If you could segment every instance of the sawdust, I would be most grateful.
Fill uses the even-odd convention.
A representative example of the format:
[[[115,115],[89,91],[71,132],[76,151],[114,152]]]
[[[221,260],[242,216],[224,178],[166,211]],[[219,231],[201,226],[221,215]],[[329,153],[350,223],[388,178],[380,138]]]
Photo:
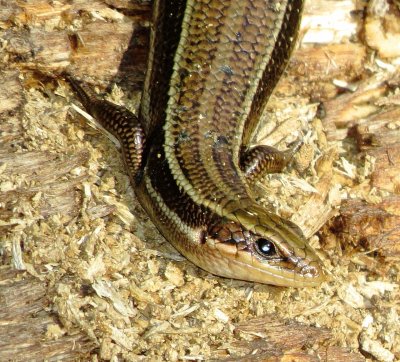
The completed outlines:
[[[334,329],[334,339],[330,343],[358,350],[361,336],[366,349],[374,348],[370,340],[376,341],[376,333],[381,341],[380,348],[394,349],[396,345],[397,312],[394,308],[398,294],[396,274],[368,280],[372,277],[368,271],[360,272],[352,261],[362,251],[330,249],[324,252],[323,257],[335,280],[314,289],[287,289],[219,278],[206,273],[182,258],[156,231],[135,199],[117,149],[107,138],[89,127],[68,107],[69,99],[58,96],[50,100],[37,90],[28,91],[24,125],[26,132],[25,148],[30,151],[40,150],[67,157],[86,151],[89,155],[87,161],[67,173],[66,179],[84,175],[77,187],[81,200],[74,216],[58,213],[47,219],[34,218],[27,224],[26,212],[37,216],[38,198],[22,205],[24,228],[13,232],[24,246],[23,259],[42,280],[46,280],[53,295],[54,307],[66,329],[77,325],[100,345],[99,358],[110,359],[118,355],[128,360],[149,359],[193,359],[200,360],[242,354],[235,346],[242,338],[232,333],[236,324],[269,314],[286,319],[294,319],[311,325]],[[275,175],[276,182],[270,182],[277,192],[276,198],[292,212],[292,205],[301,205],[306,196],[316,191],[304,190],[303,198],[294,197],[300,191],[287,192],[287,184]],[[318,171],[313,171],[308,178],[311,186],[318,187]],[[100,218],[92,212],[99,208],[106,208]],[[57,94],[67,94],[63,87]],[[314,237],[315,246],[319,246],[318,238]],[[327,188],[335,184],[333,177]],[[326,216],[332,210],[329,205]]]

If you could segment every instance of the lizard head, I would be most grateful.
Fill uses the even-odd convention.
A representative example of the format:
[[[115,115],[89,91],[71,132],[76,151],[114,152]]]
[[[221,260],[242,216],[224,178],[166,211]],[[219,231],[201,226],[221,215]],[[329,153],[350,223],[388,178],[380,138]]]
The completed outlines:
[[[326,277],[318,257],[314,251],[296,229],[295,225],[285,221],[274,215],[270,214],[263,210],[254,213],[247,210],[238,210],[227,217],[219,218],[207,231],[204,242],[216,257],[215,263],[211,262],[203,268],[213,273],[231,278],[282,286],[303,287],[319,285]]]

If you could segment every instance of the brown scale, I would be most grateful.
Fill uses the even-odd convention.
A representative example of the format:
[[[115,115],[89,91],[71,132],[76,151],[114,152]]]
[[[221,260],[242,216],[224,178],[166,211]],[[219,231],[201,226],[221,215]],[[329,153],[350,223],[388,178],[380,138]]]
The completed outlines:
[[[236,246],[237,252],[242,251],[250,252],[254,257],[264,261],[268,260],[271,262],[275,261],[284,262],[288,262],[288,257],[281,254],[275,244],[270,240],[254,233],[246,229],[241,225],[233,221],[227,221],[223,219],[219,219],[217,223],[210,227],[205,235],[204,242],[207,242],[207,236],[218,242],[224,244]]]
[[[238,250],[243,250],[249,247],[249,245],[255,238],[256,235],[245,229],[239,224],[232,221],[227,222],[219,222],[213,226],[208,230],[208,234],[210,237],[223,243],[232,244],[237,245]]]

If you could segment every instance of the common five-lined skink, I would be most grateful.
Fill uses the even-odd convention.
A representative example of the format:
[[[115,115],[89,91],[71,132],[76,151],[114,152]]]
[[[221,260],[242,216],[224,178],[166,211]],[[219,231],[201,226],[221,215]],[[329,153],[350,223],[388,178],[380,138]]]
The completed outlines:
[[[266,146],[249,147],[250,138],[269,97],[285,67],[296,39],[303,6],[303,0],[156,0],[154,4],[148,68],[138,118],[123,108],[97,98],[87,87],[68,77],[85,108],[109,131],[118,137],[121,143],[124,159],[138,198],[157,228],[183,255],[202,268],[219,276],[284,286],[316,286],[324,280],[324,273],[317,257],[295,225],[267,211],[256,202],[252,192],[252,185],[260,175],[281,170],[290,159],[289,155]]]

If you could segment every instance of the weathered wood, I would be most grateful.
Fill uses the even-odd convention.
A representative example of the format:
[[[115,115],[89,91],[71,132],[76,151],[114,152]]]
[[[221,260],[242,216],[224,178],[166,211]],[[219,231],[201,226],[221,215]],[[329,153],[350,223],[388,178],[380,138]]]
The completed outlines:
[[[50,3],[45,0],[30,0],[25,2],[8,4],[1,17],[20,23],[32,29],[28,32],[16,27],[11,27],[2,37],[8,42],[4,50],[11,62],[20,69],[25,68],[47,72],[60,72],[66,69],[78,77],[94,78],[99,82],[108,82],[115,77],[123,79],[131,85],[138,87],[144,76],[148,42],[148,32],[144,26],[150,19],[150,3],[138,3],[115,2],[114,6],[124,8],[129,14],[131,20],[126,20],[120,12],[112,9],[105,3],[101,1],[79,1]],[[65,23],[70,24],[75,22],[79,24],[75,27],[65,27]],[[94,21],[85,21],[86,17],[94,17]],[[80,19],[76,17],[78,13],[82,15]],[[59,27],[64,25],[64,30]]]
[[[329,99],[337,95],[338,89],[333,80],[337,78],[343,81],[350,81],[362,74],[364,70],[364,65],[366,58],[366,47],[360,43],[349,44],[329,44],[321,48],[307,47],[298,50],[290,61],[288,69],[289,73],[289,77],[283,79],[278,88],[278,92],[282,92],[286,96],[298,94],[307,94],[312,100],[319,101]]]
[[[400,208],[400,196],[392,196],[386,197],[380,202],[372,204],[362,200],[348,200],[341,205],[340,216],[335,222],[335,231],[342,239],[355,245],[359,245],[369,251],[375,251],[382,256],[390,258],[400,258],[400,215],[397,213]]]
[[[0,230],[3,234],[13,229],[20,229],[34,221],[60,214],[66,216],[65,221],[70,220],[79,214],[79,205],[82,200],[81,192],[76,189],[88,176],[79,172],[79,168],[87,163],[89,158],[88,152],[83,150],[75,154],[58,155],[49,151],[30,151],[24,150],[23,140],[28,136],[24,134],[21,108],[23,103],[22,85],[18,81],[16,72],[4,72],[0,77],[1,82],[5,90],[0,112],[0,143],[1,147],[0,154],[0,195],[1,213]],[[114,208],[110,206],[104,207],[100,213],[99,204],[93,211],[97,217],[111,212]],[[28,206],[34,199],[35,211],[31,208],[24,210],[22,205]],[[62,179],[75,170],[76,177],[71,179]],[[19,210],[19,214],[15,210]]]
[[[399,312],[394,284],[398,284],[399,236],[399,96],[398,63],[371,57],[371,47],[382,57],[392,57],[397,48],[399,14],[394,2],[375,0],[367,4],[350,0],[307,2],[299,46],[269,105],[268,122],[256,137],[275,144],[299,129],[307,129],[311,135],[295,161],[297,173],[311,184],[292,185],[293,177],[282,187],[283,181],[270,179],[266,194],[269,206],[281,203],[280,212],[300,225],[309,237],[325,224],[319,236],[311,239],[315,246],[322,244],[327,267],[337,279],[317,290],[287,290],[212,277],[180,258],[149,224],[132,197],[129,182],[114,146],[84,123],[69,108],[71,93],[53,76],[64,69],[102,89],[116,82],[120,87],[109,89],[114,100],[135,108],[145,71],[150,13],[150,2],[121,0],[95,1],[78,0],[53,2],[46,0],[0,1],[0,156],[0,251],[3,263],[17,265],[43,281],[0,269],[0,294],[8,304],[0,305],[0,325],[4,321],[8,329],[0,329],[0,360],[23,357],[67,360],[91,357],[104,359],[153,360],[209,359],[239,361],[363,361],[360,350],[382,361],[392,361],[400,356],[396,316]],[[37,332],[39,337],[26,345],[20,327]],[[11,305],[16,290],[28,304]],[[82,348],[71,350],[69,343],[75,340]],[[9,324],[8,313],[19,323]],[[282,117],[288,117],[288,122],[279,123]],[[338,209],[340,197],[345,201]]]
[[[51,307],[51,301],[47,295],[47,289],[44,283],[24,272],[19,272],[5,266],[0,266],[0,361],[57,361],[63,360],[68,361],[79,359],[87,359],[94,345],[86,335],[78,330],[68,332],[63,329]]]
[[[236,347],[243,353],[243,357],[221,359],[224,361],[249,361],[254,362],[258,361],[275,362],[298,361],[306,362],[329,361],[338,361],[361,362],[365,359],[360,355],[355,353],[351,353],[345,349],[341,348],[325,346],[321,346],[321,342],[327,342],[332,336],[330,330],[308,326],[297,322],[289,321],[283,321],[272,314],[264,317],[251,320],[237,325],[234,331],[235,334],[247,336],[246,342],[240,342],[236,343]]]
[[[397,195],[400,188],[400,130],[399,121],[400,117],[399,96],[395,91],[400,83],[400,79],[397,73],[393,75],[389,72],[383,76],[374,76],[359,83],[355,91],[337,97],[325,103],[326,116],[323,120],[327,130],[327,138],[333,140],[338,140],[344,143],[353,143],[358,147],[352,158],[364,169],[360,174],[363,179],[367,178],[370,181],[354,188],[355,192],[360,198],[344,202],[340,210],[340,215],[334,223],[334,229],[343,240],[388,257],[399,257],[400,235],[398,227],[400,221],[399,216],[400,206]],[[356,186],[353,180],[350,184]]]
[[[398,195],[400,188],[400,102],[397,96],[387,98],[387,103],[381,111],[377,112],[357,123],[355,127],[354,133],[358,146],[374,164],[374,168],[371,175],[371,186]]]

